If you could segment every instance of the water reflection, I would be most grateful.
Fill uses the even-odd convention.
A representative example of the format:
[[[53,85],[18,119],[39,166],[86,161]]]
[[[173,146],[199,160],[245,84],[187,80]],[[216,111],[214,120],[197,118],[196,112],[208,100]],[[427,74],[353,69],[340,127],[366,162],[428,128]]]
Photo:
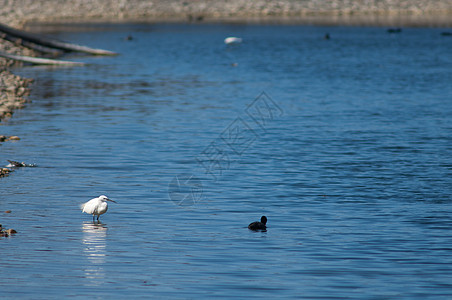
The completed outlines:
[[[85,276],[89,281],[88,285],[99,285],[103,283],[105,278],[105,274],[104,267],[106,256],[106,242],[107,228],[105,224],[100,223],[84,222],[82,226],[83,234],[84,253],[88,261],[84,270]]]

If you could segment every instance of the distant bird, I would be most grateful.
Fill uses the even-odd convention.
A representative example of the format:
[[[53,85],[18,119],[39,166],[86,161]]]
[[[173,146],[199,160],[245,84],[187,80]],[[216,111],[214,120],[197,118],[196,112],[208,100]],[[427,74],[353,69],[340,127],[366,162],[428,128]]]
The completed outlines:
[[[242,38],[234,37],[227,37],[224,41],[225,44],[238,44],[242,42]]]
[[[401,33],[402,31],[402,29],[400,28],[391,28],[387,29],[387,32],[390,33]]]
[[[81,208],[82,212],[93,215],[93,222],[96,215],[97,215],[97,221],[99,221],[99,216],[107,212],[108,208],[107,200],[116,203],[116,201],[110,199],[106,196],[105,195],[101,195],[101,196],[92,199],[85,203],[81,205]]]
[[[328,33],[326,33],[324,37],[324,39],[329,40],[330,38],[330,34]]]
[[[248,226],[249,229],[252,230],[256,231],[261,230],[265,231],[266,229],[267,217],[262,215],[260,223],[259,221],[253,222],[250,224]]]

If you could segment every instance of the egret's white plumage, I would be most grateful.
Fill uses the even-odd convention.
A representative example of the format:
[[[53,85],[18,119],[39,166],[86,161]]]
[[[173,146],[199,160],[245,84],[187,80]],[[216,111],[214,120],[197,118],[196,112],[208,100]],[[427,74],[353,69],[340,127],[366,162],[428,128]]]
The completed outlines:
[[[99,220],[99,216],[107,212],[108,208],[108,206],[107,201],[116,202],[110,199],[106,196],[105,195],[101,195],[101,196],[92,199],[85,203],[81,205],[81,208],[82,212],[93,215],[93,222],[96,215],[97,215],[97,220]]]

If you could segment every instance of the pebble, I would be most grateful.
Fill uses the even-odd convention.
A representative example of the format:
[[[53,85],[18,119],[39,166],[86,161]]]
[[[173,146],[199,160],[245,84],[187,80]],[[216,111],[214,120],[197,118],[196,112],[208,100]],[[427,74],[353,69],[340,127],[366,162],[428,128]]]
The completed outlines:
[[[5,141],[19,140],[21,139],[17,136],[11,136]]]
[[[8,237],[12,235],[17,233],[17,231],[16,230],[9,228],[11,229],[3,229],[0,224],[0,237]]]
[[[20,137],[16,136],[10,136],[0,135],[0,142],[12,141],[16,141],[20,140]]]
[[[13,171],[7,168],[1,168],[0,171],[0,178],[3,177],[7,176]]]
[[[20,141],[20,137],[19,137],[16,135],[8,136],[4,135],[0,135],[0,144],[1,142],[14,141]],[[1,115],[1,109],[0,111],[0,117]],[[2,116],[5,117],[5,115]]]

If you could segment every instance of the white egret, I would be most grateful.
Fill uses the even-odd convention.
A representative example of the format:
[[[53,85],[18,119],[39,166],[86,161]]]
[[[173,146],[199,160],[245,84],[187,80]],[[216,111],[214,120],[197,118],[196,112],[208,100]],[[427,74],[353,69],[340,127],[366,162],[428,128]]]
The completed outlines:
[[[263,230],[261,231],[266,231],[267,216],[263,216],[262,215],[260,223],[259,221],[253,222],[250,224],[248,226],[249,229],[254,231]]]
[[[101,195],[101,196],[92,199],[85,203],[80,206],[82,211],[82,212],[93,215],[93,222],[96,215],[97,215],[97,221],[99,221],[99,216],[107,212],[108,208],[107,200],[116,203],[116,201],[110,199],[106,196],[105,195]]]
[[[242,38],[234,37],[227,37],[224,41],[225,44],[238,44],[242,42]]]

